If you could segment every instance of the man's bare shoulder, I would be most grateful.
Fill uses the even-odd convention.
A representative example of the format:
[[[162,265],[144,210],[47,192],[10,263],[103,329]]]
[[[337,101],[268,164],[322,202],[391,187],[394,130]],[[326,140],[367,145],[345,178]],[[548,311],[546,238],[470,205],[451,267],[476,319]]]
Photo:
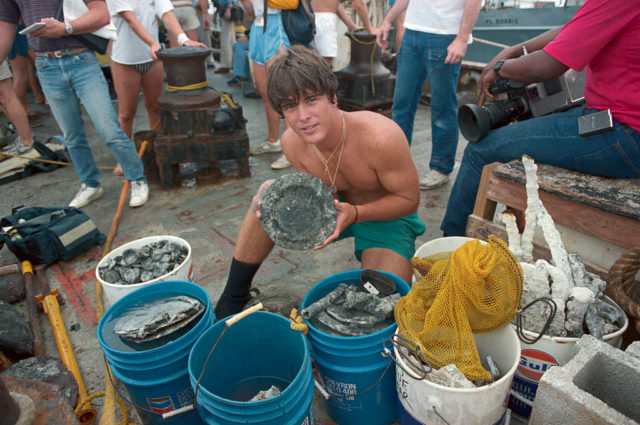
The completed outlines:
[[[394,143],[400,141],[406,143],[406,138],[401,128],[391,119],[379,113],[368,111],[356,111],[348,113],[354,129],[357,135],[366,136],[370,140]]]

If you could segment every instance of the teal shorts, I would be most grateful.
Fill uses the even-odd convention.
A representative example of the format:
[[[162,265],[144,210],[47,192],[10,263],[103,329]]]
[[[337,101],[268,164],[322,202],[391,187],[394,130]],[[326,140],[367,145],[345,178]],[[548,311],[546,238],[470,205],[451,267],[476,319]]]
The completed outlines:
[[[266,32],[263,32],[264,26],[264,21],[262,17],[257,17],[253,22],[250,34],[249,47],[250,58],[256,63],[260,65],[266,65],[269,60],[276,56],[282,45],[287,49],[291,46],[290,45],[288,38],[282,25],[281,14],[269,14],[267,20],[267,27]]]
[[[384,248],[389,249],[401,255],[410,260],[415,252],[415,239],[424,233],[425,229],[425,225],[419,218],[416,212],[412,214],[395,220],[364,222],[350,225],[339,235],[338,240],[350,237],[355,237],[355,257],[361,262],[361,256],[363,251],[369,248]]]

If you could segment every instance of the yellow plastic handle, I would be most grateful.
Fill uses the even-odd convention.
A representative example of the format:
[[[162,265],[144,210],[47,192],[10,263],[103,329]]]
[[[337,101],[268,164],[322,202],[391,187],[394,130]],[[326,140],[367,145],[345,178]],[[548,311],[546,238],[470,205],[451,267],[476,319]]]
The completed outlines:
[[[229,327],[236,323],[240,320],[249,315],[257,311],[262,309],[263,307],[262,303],[259,303],[235,315],[231,318],[225,321],[227,327]]]
[[[33,274],[33,270],[31,262],[27,260],[26,260],[21,263],[22,275],[29,273]]]

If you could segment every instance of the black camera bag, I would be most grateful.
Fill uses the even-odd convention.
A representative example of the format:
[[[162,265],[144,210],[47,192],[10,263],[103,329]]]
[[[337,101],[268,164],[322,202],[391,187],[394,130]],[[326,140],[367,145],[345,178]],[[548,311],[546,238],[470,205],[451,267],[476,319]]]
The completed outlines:
[[[35,264],[51,264],[60,259],[67,261],[88,249],[96,243],[102,243],[107,239],[97,228],[93,221],[80,209],[72,207],[35,207],[27,208],[22,206],[12,209],[12,215],[4,217],[0,220],[0,237],[7,245],[10,250],[22,261],[28,260]]]

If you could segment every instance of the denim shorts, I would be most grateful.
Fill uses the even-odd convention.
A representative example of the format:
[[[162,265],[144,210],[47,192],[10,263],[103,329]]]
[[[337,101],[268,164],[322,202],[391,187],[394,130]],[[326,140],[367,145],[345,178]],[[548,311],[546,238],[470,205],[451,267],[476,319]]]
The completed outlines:
[[[267,28],[263,33],[264,27],[264,19],[258,16],[253,22],[250,34],[249,46],[250,56],[253,61],[260,65],[264,65],[276,55],[283,45],[287,50],[290,46],[290,43],[282,25],[281,14],[269,14],[267,20]]]
[[[355,257],[361,262],[361,256],[363,251],[369,248],[384,248],[389,249],[403,256],[409,260],[412,258],[415,252],[415,239],[425,232],[425,226],[416,213],[400,218],[392,220],[364,222],[350,225],[339,235],[338,240],[350,237],[355,237]]]

